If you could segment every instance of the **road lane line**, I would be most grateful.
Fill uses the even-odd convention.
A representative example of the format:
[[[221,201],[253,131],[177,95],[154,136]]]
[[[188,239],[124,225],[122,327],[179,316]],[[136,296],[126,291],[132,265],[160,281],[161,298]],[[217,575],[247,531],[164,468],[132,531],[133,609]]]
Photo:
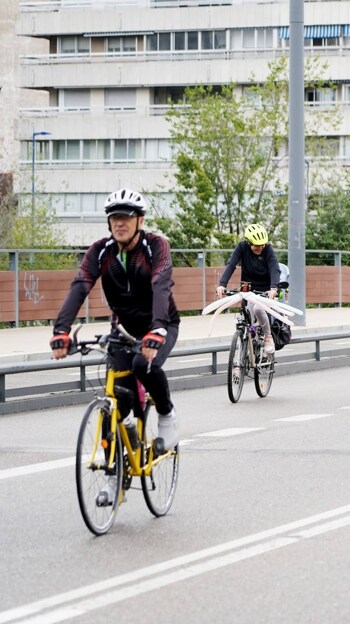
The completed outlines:
[[[34,474],[50,470],[65,468],[74,465],[76,460],[75,456],[71,457],[25,465],[7,469],[0,470],[0,480]],[[227,437],[262,430],[261,428],[232,428],[197,434],[195,434],[195,437]],[[180,447],[185,446],[193,442],[193,438],[189,439],[180,440]]]
[[[0,480],[33,474],[45,471],[63,468],[74,465],[76,460],[75,456],[73,457],[65,458],[56,460],[52,460],[47,462],[41,462],[34,464],[20,466],[12,468],[6,469],[0,471]]]
[[[263,430],[263,428],[229,428],[208,432],[197,434],[195,434],[195,437],[226,437],[248,433]]]
[[[274,422],[300,422],[317,419],[327,417],[333,416],[336,414],[332,413],[327,413],[329,414],[304,414],[276,419],[274,419]]]
[[[304,540],[350,525],[350,505],[341,507],[225,543],[159,563],[71,591],[60,594],[0,613],[0,624],[4,624],[25,618],[26,624],[55,624],[145,593],[230,565],[280,548],[299,543]],[[80,601],[69,605],[73,600]]]

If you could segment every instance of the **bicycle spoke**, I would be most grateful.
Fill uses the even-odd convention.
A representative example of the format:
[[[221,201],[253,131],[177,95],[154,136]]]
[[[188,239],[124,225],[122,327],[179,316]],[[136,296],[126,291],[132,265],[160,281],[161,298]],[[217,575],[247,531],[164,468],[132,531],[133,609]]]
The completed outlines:
[[[152,468],[149,476],[145,476],[141,477],[142,488],[146,504],[151,512],[156,516],[162,516],[166,514],[170,508],[174,499],[178,476],[179,456],[179,445],[177,444],[173,449],[158,457],[153,457]],[[145,422],[143,437],[144,449],[142,461],[143,465],[147,467],[149,460],[153,455],[152,442],[157,435],[158,425],[158,417],[154,409],[150,409],[147,414]]]
[[[232,340],[229,357],[228,366],[228,375],[227,380],[228,394],[231,402],[234,403],[238,402],[242,391],[247,364],[246,365],[247,353],[247,342],[244,340],[242,331],[237,331],[234,335]]]
[[[82,421],[77,444],[76,471],[76,480],[79,504],[83,518],[90,531],[97,535],[106,533],[114,523],[117,511],[121,481],[121,445],[119,435],[117,435],[115,457],[110,458],[110,413],[103,400],[95,400],[89,406]],[[110,484],[114,494],[110,504],[102,505],[97,504],[100,493],[108,490]]]
[[[270,390],[272,384],[274,371],[274,354],[269,355],[265,353],[262,341],[261,342],[259,338],[258,348],[256,350],[256,362],[254,372],[254,376],[255,388],[258,395],[262,398],[266,397]]]

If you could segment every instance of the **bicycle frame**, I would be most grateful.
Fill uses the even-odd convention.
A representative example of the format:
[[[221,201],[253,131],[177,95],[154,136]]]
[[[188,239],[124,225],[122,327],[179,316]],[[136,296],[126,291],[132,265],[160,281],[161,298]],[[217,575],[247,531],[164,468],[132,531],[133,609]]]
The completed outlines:
[[[253,341],[256,334],[259,330],[259,326],[252,326],[251,321],[249,310],[247,308],[247,304],[245,300],[242,300],[242,306],[240,312],[241,318],[238,318],[236,322],[236,330],[243,330],[243,339],[247,340],[249,360],[250,368],[255,368],[256,364],[256,360]],[[254,330],[254,336],[252,335]]]
[[[115,382],[119,379],[133,374],[131,370],[119,371],[108,369],[105,388],[106,396],[109,402],[111,411],[111,432],[113,436],[111,442],[111,449],[108,469],[112,465],[116,447],[116,443],[117,427],[119,427],[120,435],[123,443],[126,449],[130,466],[130,476],[134,476],[138,477],[150,475],[154,466],[165,457],[172,454],[171,450],[163,454],[159,457],[154,457],[153,447],[150,448],[147,464],[141,467],[141,459],[143,451],[143,441],[138,449],[133,450],[128,435],[127,428],[123,423],[118,405],[119,400],[115,397],[114,392]],[[100,439],[102,424],[102,414],[97,428],[94,443],[94,447],[95,453]],[[141,418],[137,418],[137,430],[140,440],[142,440],[142,431],[143,423]],[[146,400],[146,410],[147,404],[151,405],[151,400],[149,396]]]

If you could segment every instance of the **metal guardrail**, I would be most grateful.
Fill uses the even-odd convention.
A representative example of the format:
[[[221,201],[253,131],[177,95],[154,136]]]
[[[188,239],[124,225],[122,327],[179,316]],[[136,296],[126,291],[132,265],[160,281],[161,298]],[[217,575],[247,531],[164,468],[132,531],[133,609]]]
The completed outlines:
[[[70,357],[63,361],[47,360],[0,365],[0,415],[64,405],[83,403],[89,401],[94,391],[101,383],[98,378],[87,380],[86,369],[103,364],[103,352],[98,356],[88,356],[81,358]],[[315,347],[313,352],[293,354],[288,354],[288,349],[276,353],[277,374],[285,374],[336,366],[347,366],[350,361],[350,346],[343,347],[328,351],[321,352],[321,341],[342,340],[350,337],[350,332],[338,332],[297,336],[292,338],[291,344],[314,343]],[[166,370],[170,385],[173,390],[187,389],[212,385],[219,385],[226,382],[227,364],[218,365],[218,353],[227,352],[230,348],[230,343],[214,344],[208,343],[201,346],[188,348],[184,347],[175,348],[169,357],[174,358],[205,354],[211,354],[211,364],[191,367]],[[55,383],[16,387],[6,391],[6,376],[11,375],[53,370],[80,368],[80,380],[60,382],[58,378]]]

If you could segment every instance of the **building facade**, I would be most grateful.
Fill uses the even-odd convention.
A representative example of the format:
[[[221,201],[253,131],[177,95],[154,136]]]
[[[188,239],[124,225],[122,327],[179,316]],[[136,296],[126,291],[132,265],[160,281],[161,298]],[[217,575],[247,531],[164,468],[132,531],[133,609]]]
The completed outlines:
[[[135,188],[150,196],[162,207],[169,206],[172,183],[172,158],[169,140],[169,127],[164,116],[170,100],[174,103],[181,101],[186,86],[200,84],[220,86],[232,82],[243,92],[253,72],[259,83],[267,77],[268,62],[289,51],[289,1],[274,0],[33,0],[21,3],[17,23],[17,34],[47,42],[48,52],[40,54],[26,54],[22,57],[19,82],[24,91],[48,92],[47,106],[21,107],[18,123],[18,138],[21,144],[20,167],[16,190],[23,195],[30,194],[33,171],[33,147],[35,166],[35,181],[38,192],[52,197],[57,214],[67,227],[67,238],[71,244],[88,244],[98,235],[106,232],[103,205],[106,194],[121,186]],[[305,88],[305,103],[308,108],[342,106],[342,121],[336,135],[330,136],[334,162],[346,167],[350,156],[350,1],[304,0],[304,32],[305,54],[316,55],[327,62],[331,87],[325,91]]]
[[[20,59],[22,55],[31,54],[43,54],[48,53],[48,41],[44,39],[35,39],[31,37],[16,37],[16,24],[19,8],[19,0],[1,0],[0,7],[0,131],[0,174],[13,173],[18,167],[18,154],[19,150],[18,139],[18,124],[19,110],[23,107],[44,107],[48,105],[48,91],[35,90],[23,90],[19,86]]]

